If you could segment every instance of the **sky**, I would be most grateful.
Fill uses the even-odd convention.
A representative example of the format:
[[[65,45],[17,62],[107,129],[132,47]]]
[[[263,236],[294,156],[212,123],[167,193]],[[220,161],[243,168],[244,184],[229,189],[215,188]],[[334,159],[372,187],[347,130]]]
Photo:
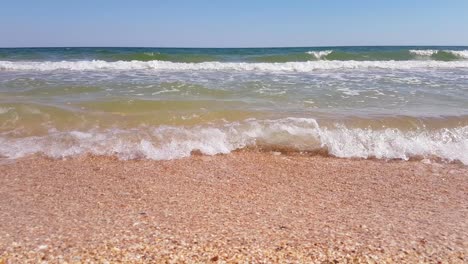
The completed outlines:
[[[55,0],[0,0],[0,47],[75,47],[79,46],[160,47],[256,47],[384,45],[468,45],[468,0],[287,0],[152,0],[77,0],[73,1]]]

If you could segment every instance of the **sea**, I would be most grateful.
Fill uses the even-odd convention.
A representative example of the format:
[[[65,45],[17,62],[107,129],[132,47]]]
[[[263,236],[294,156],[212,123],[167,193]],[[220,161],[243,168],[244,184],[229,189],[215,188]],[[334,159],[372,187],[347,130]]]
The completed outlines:
[[[165,160],[188,157],[194,153],[206,155],[227,154],[242,149],[366,159],[439,161],[468,164],[468,47],[381,46],[375,47],[231,48],[4,48],[0,49],[0,158],[9,160],[36,154],[59,159],[84,155],[115,156],[122,160],[135,159]]]

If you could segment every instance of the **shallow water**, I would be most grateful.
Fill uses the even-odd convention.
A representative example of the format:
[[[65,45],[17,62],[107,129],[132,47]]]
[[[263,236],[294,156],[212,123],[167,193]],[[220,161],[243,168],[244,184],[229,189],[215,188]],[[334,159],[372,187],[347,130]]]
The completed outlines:
[[[468,47],[328,47],[320,48],[234,49],[67,48],[29,49],[0,49],[0,156],[15,158],[35,153],[43,153],[54,158],[90,153],[102,155],[116,155],[123,159],[135,158],[168,159],[184,157],[197,150],[205,154],[227,153],[244,147],[283,148],[299,151],[319,151],[340,157],[366,157],[389,158],[434,157],[468,164]]]

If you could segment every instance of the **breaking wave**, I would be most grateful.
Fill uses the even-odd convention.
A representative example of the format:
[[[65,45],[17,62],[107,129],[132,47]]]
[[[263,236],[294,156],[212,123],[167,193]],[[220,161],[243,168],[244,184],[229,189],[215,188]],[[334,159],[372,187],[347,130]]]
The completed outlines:
[[[274,63],[257,63],[235,62],[212,62],[190,63],[181,63],[162,61],[122,61],[110,62],[98,60],[90,61],[64,61],[56,62],[52,61],[38,62],[24,62],[0,61],[0,70],[19,71],[46,71],[63,70],[78,71],[117,70],[121,71],[132,70],[164,70],[175,71],[196,70],[219,71],[253,71],[294,72],[307,72],[317,70],[360,69],[367,69],[371,68],[384,69],[406,69],[429,68],[468,68],[468,61],[435,61],[431,60],[413,61],[318,61],[296,62]]]
[[[468,50],[441,50],[427,49],[423,49],[421,50],[409,50],[410,53],[418,56],[429,57],[434,56],[440,54],[450,54],[459,58],[468,58]]]
[[[418,130],[404,131],[394,128],[375,130],[368,128],[351,128],[338,124],[332,127],[321,127],[316,120],[308,118],[286,118],[275,120],[264,120],[248,119],[242,122],[229,123],[222,126],[173,127],[167,126],[132,129],[114,129],[64,132],[52,130],[48,135],[17,138],[0,137],[0,156],[13,159],[39,153],[55,158],[61,158],[87,154],[116,156],[122,159],[136,159],[140,158],[158,160],[176,159],[190,156],[192,152],[197,151],[205,155],[226,154],[238,149],[249,147],[256,147],[268,149],[285,148],[297,151],[324,152],[337,157],[350,158],[409,159],[413,157],[437,158],[449,161],[458,161],[468,165],[468,126],[430,130]]]
[[[419,50],[404,50],[382,51],[349,52],[341,50],[328,50],[308,51],[304,53],[292,53],[269,55],[256,57],[251,61],[258,62],[293,62],[325,60],[332,61],[407,61],[416,60],[424,58],[429,58],[438,61],[454,61],[468,58],[468,50],[447,50],[425,49]]]
[[[412,54],[414,54],[420,56],[432,56],[432,55],[437,53],[440,50],[434,50],[428,49],[426,50],[412,50],[408,51]]]
[[[327,56],[331,54],[334,51],[332,50],[327,50],[323,51],[308,51],[307,54],[309,54],[313,56],[314,58],[318,59],[322,59]]]

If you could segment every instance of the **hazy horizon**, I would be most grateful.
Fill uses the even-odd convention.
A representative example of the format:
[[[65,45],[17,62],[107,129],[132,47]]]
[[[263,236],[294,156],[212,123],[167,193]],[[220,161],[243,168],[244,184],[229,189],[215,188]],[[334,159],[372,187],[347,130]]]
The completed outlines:
[[[460,48],[468,47],[468,45],[319,45],[315,46],[309,45],[311,46],[255,46],[251,47],[247,46],[233,47],[225,46],[227,47],[216,47],[202,46],[198,47],[182,46],[27,46],[5,47],[0,47],[0,49],[36,49],[61,48],[124,48],[131,48],[154,49],[274,49],[297,48],[336,48],[369,47],[421,47],[428,48],[432,47],[436,48],[453,47],[462,47]]]

